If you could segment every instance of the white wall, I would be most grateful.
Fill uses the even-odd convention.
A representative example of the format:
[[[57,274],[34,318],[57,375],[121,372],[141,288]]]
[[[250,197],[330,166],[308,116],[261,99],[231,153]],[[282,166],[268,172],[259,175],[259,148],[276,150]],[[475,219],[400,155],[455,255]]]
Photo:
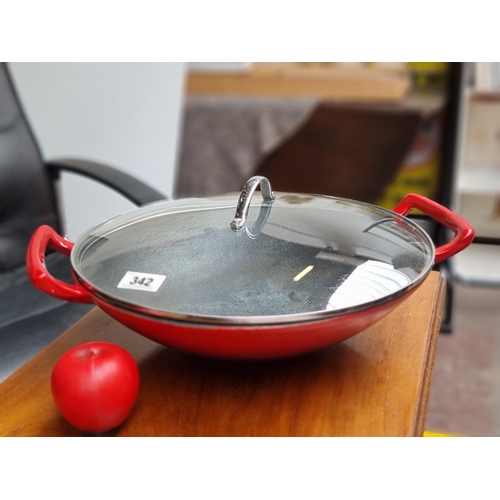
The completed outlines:
[[[121,169],[147,182],[170,197],[172,191],[177,157],[185,67],[184,63],[10,63],[10,69],[22,102],[40,145],[45,159],[69,157],[100,161]],[[62,180],[62,194],[68,237],[73,240],[92,225],[135,207],[115,192],[95,182],[73,174],[64,174]]]

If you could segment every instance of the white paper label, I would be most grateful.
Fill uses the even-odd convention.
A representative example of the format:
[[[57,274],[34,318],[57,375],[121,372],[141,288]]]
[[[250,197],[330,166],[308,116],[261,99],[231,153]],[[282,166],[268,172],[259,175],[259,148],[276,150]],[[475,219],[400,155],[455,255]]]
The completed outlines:
[[[155,292],[159,289],[166,277],[167,276],[161,275],[128,271],[121,280],[117,286],[117,288],[130,289],[144,291]]]

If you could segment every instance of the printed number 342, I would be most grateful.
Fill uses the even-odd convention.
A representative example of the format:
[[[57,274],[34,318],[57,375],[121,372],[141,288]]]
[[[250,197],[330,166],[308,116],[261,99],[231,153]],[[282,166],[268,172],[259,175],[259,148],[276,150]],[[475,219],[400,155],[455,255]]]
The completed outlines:
[[[153,278],[148,278],[144,277],[140,278],[138,276],[134,276],[132,280],[129,284],[132,285],[136,285],[149,287],[150,285],[154,280]]]

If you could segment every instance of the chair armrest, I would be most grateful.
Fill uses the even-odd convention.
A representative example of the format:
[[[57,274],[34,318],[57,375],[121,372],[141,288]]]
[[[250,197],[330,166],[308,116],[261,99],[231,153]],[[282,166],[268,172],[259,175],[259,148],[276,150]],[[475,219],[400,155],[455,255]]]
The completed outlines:
[[[94,179],[118,192],[135,204],[141,206],[150,203],[167,199],[166,196],[138,179],[118,169],[99,163],[92,161],[77,159],[61,159],[47,162],[45,166],[52,178],[58,179],[61,170],[79,174]]]
[[[472,242],[473,243],[481,244],[500,245],[500,238],[496,237],[487,237],[475,236]]]

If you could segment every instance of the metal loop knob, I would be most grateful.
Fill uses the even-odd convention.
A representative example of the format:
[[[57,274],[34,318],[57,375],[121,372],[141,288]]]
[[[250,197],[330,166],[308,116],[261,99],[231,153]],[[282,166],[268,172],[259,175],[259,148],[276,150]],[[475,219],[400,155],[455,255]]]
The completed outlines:
[[[260,176],[254,176],[247,181],[242,190],[239,198],[236,211],[235,216],[229,227],[234,231],[241,231],[245,226],[251,199],[256,189],[260,183],[261,192],[264,202],[269,204],[273,202],[275,198],[275,196],[271,188],[270,182],[266,177]]]

